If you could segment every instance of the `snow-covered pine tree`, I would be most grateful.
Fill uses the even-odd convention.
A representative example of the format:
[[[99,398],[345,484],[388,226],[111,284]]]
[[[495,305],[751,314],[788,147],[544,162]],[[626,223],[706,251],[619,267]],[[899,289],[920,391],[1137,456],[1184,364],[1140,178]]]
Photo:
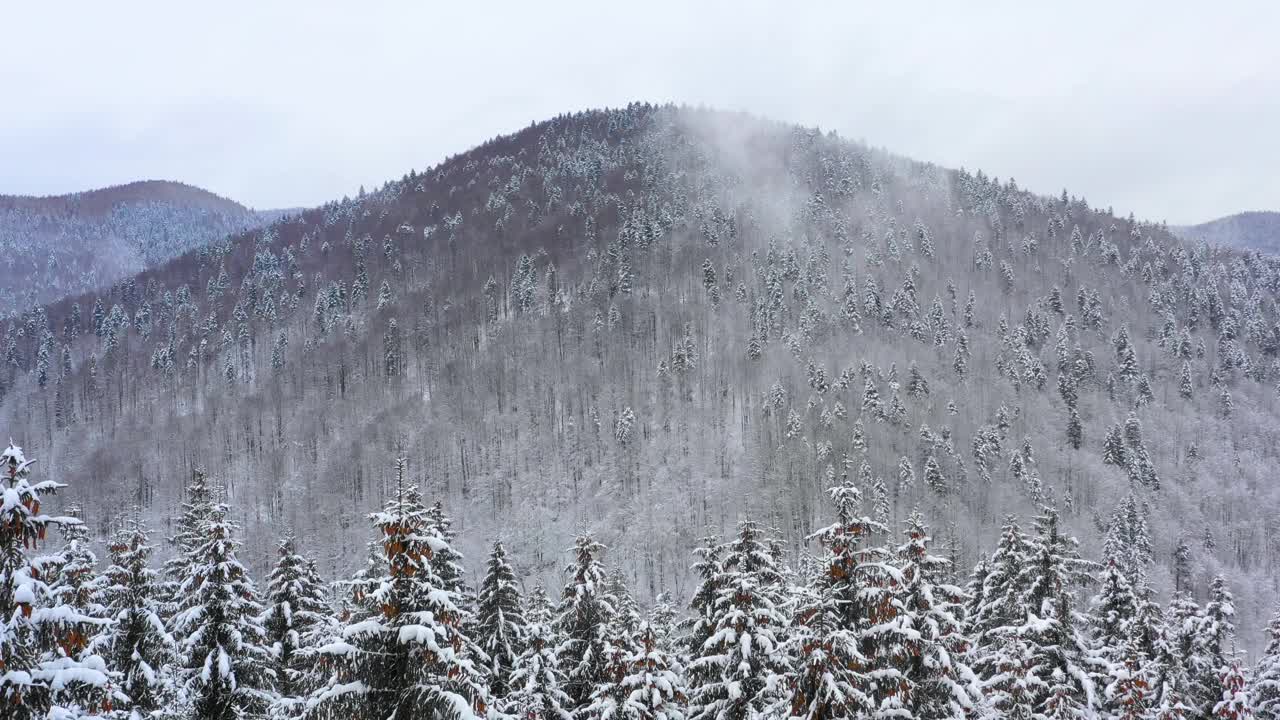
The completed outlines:
[[[509,681],[509,692],[502,707],[503,711],[525,720],[571,720],[572,716],[568,709],[572,701],[564,691],[566,679],[560,669],[556,651],[557,641],[550,625],[539,620],[529,624],[526,631],[526,645],[516,664]]]
[[[305,679],[309,676],[309,642],[332,635],[336,627],[326,597],[326,590],[310,561],[297,552],[296,538],[288,533],[277,545],[277,562],[268,579],[267,601],[269,605],[262,619],[262,625],[266,632],[265,643],[270,652],[276,692],[274,714],[284,717],[293,717],[310,690]]]
[[[1251,698],[1258,717],[1268,720],[1280,720],[1280,610],[1278,610],[1269,623],[1267,629],[1268,642],[1256,666],[1251,693]]]
[[[1221,720],[1252,720],[1254,715],[1249,696],[1247,679],[1239,661],[1233,661],[1222,669],[1220,676],[1219,697],[1212,710],[1212,717]]]
[[[659,647],[670,654],[672,658],[680,662],[679,670],[683,673],[683,660],[681,650],[682,645],[677,635],[678,613],[678,607],[671,602],[669,593],[661,592],[654,598],[654,603],[649,612],[647,621],[652,628],[659,641]]]
[[[641,622],[634,635],[628,643],[635,650],[627,651],[611,670],[606,680],[596,690],[585,716],[602,720],[683,720],[685,696],[682,679],[675,670],[675,663],[660,646],[657,634],[647,622]]]
[[[981,575],[980,593],[973,593],[977,599],[971,612],[966,613],[967,634],[975,642],[974,669],[984,681],[990,681],[1000,672],[999,667],[1004,660],[999,654],[1009,645],[1004,639],[1008,628],[1021,625],[1026,615],[1025,595],[1027,580],[1024,570],[1030,561],[1030,546],[1015,517],[1009,516],[1005,520],[997,546]],[[975,578],[979,571],[975,567]]]
[[[1112,663],[1108,681],[1103,690],[1103,703],[1108,717],[1117,720],[1145,720],[1149,715],[1153,698],[1153,691],[1149,674],[1143,666],[1144,659],[1136,633],[1125,644],[1119,653],[1120,661]]]
[[[836,522],[812,535],[825,550],[808,602],[795,610],[789,641],[795,661],[789,675],[789,717],[811,719],[854,717],[872,712],[877,706],[872,668],[874,658],[864,653],[869,650],[862,634],[876,621],[868,613],[871,609],[861,596],[862,589],[875,587],[878,594],[883,593],[895,578],[887,565],[883,548],[869,546],[872,537],[887,532],[883,524],[860,514],[861,492],[848,480],[828,491],[836,512]],[[895,613],[896,607],[883,608],[889,613]]]
[[[1076,539],[1061,533],[1056,510],[1046,507],[1035,521],[1037,532],[1030,542],[1029,562],[1025,570],[1027,577],[1025,598],[1027,617],[1015,631],[1026,639],[1031,649],[1031,655],[1027,660],[1034,672],[1051,685],[1068,683],[1070,695],[1086,713],[1097,707],[1098,699],[1089,671],[1091,665],[1087,641],[1082,631],[1084,620],[1076,610],[1076,594],[1073,588],[1082,585],[1093,568],[1093,564],[1079,558]]]
[[[480,586],[475,624],[472,639],[485,654],[487,661],[486,671],[489,690],[495,702],[505,698],[510,688],[510,676],[523,649],[526,628],[518,582],[508,561],[504,544],[499,540],[494,545],[489,557],[486,574]]]
[[[1031,650],[1017,633],[1008,632],[991,635],[990,644],[985,650],[989,671],[983,682],[985,701],[994,714],[995,718],[1014,720],[1045,720],[1047,716],[1038,710],[1037,703],[1042,697],[1051,697],[1049,685],[1032,671],[1027,662]]]
[[[786,618],[777,606],[776,596],[783,579],[757,525],[752,520],[740,522],[738,536],[726,546],[714,604],[715,629],[689,667],[693,677],[702,679],[698,686],[691,688],[688,717],[692,720],[744,720],[757,717],[776,709],[778,702],[785,699],[781,682],[789,666],[782,652],[781,633],[786,625]]]
[[[58,527],[65,541],[58,552],[40,559],[43,576],[48,579],[46,606],[38,611],[44,643],[42,661],[45,666],[83,664],[105,669],[105,663],[89,646],[93,639],[109,624],[104,607],[93,597],[97,558],[91,547],[92,542],[79,507],[71,506],[68,519]],[[73,681],[63,686],[53,684],[54,705],[89,707],[103,702],[100,688],[92,684],[87,685]]]
[[[684,633],[681,638],[681,649],[685,657],[692,658],[700,655],[707,641],[714,632],[718,618],[715,605],[724,577],[722,563],[724,547],[716,536],[710,535],[702,538],[702,545],[693,551],[696,559],[692,567],[699,579],[689,605],[691,616],[680,622],[680,628]],[[698,686],[709,679],[713,668],[705,667],[700,669],[688,668],[686,681],[692,686]]]
[[[616,567],[608,573],[607,589],[608,595],[613,598],[614,612],[611,634],[612,642],[615,646],[629,652],[638,649],[631,644],[641,624],[640,609],[631,593],[622,570]]]
[[[547,595],[544,586],[538,583],[524,598],[523,605],[524,618],[527,624],[541,623],[549,626],[554,617],[555,611],[555,605]]]
[[[1095,646],[1107,663],[1113,667],[1124,664],[1128,641],[1132,632],[1137,612],[1137,602],[1129,583],[1115,559],[1110,559],[1103,575],[1101,588],[1093,600],[1089,617],[1093,631],[1092,635]],[[1104,673],[1109,669],[1099,669]]]
[[[179,607],[171,622],[171,631],[178,643],[183,664],[185,687],[193,705],[192,720],[235,720],[265,712],[272,701],[274,676],[270,668],[271,657],[260,620],[262,609],[254,583],[235,555],[239,544],[234,538],[235,526],[227,517],[229,510],[225,503],[214,502],[199,524],[198,534],[203,540],[189,549],[183,566],[187,573],[178,589]]]
[[[104,659],[112,670],[119,674],[119,689],[128,699],[115,705],[118,709],[145,718],[163,709],[174,709],[177,690],[169,673],[176,658],[176,643],[167,630],[158,610],[161,588],[160,576],[150,565],[153,547],[150,543],[150,534],[136,512],[124,520],[109,543],[110,565],[94,582],[94,601],[102,606],[111,624],[91,642],[90,649]]]
[[[565,692],[571,700],[567,709],[577,717],[584,714],[596,689],[606,677],[613,646],[611,634],[615,616],[614,600],[607,592],[607,576],[598,556],[606,549],[587,534],[575,539],[574,562],[565,569],[571,576],[562,593],[553,628],[561,638],[556,655],[566,676]]]
[[[1190,651],[1185,655],[1188,673],[1196,698],[1195,706],[1206,716],[1211,716],[1217,703],[1222,700],[1222,678],[1231,662],[1228,644],[1234,639],[1234,601],[1223,577],[1219,575],[1212,580],[1209,587],[1207,601],[1202,611],[1196,615],[1194,620],[1184,620],[1184,624],[1191,627]]]
[[[469,655],[473,644],[463,634],[459,592],[449,589],[436,571],[435,557],[455,557],[416,487],[404,483],[405,463],[397,462],[397,492],[381,511],[370,514],[386,561],[371,564],[369,573],[352,583],[358,615],[342,629],[342,638],[315,650],[322,668],[332,668],[334,674],[306,700],[306,718],[393,720],[430,717],[470,720],[487,714],[489,699],[482,674]]]
[[[41,513],[41,501],[66,485],[53,481],[29,482],[29,469],[35,460],[27,461],[20,447],[10,444],[0,455],[0,487],[5,502],[0,503],[0,671],[0,706],[6,710],[6,720],[44,720],[51,717],[66,718],[110,708],[109,679],[104,662],[95,655],[76,660],[73,653],[51,662],[40,658],[40,641],[46,638],[76,649],[77,640],[62,635],[55,626],[65,622],[78,623],[82,618],[67,608],[51,605],[47,586],[40,577],[47,561],[30,557],[29,551],[45,539],[47,528],[77,524],[74,518],[52,517]],[[73,704],[62,700],[74,694]]]
[[[211,490],[205,472],[197,468],[183,489],[184,496],[179,517],[174,521],[175,533],[166,539],[172,548],[173,555],[164,565],[161,589],[164,603],[162,615],[168,621],[177,610],[182,600],[179,589],[189,574],[187,566],[193,551],[203,543],[202,528],[210,513],[213,505]]]
[[[930,537],[922,515],[917,510],[908,517],[905,530],[906,542],[897,549],[896,557],[901,579],[897,592],[900,609],[894,623],[900,628],[896,636],[904,640],[905,652],[898,654],[906,697],[903,704],[913,720],[941,720],[965,716],[974,711],[980,701],[981,692],[977,678],[966,662],[972,644],[963,632],[964,593],[961,589],[943,581],[950,569],[950,561],[929,553]]]

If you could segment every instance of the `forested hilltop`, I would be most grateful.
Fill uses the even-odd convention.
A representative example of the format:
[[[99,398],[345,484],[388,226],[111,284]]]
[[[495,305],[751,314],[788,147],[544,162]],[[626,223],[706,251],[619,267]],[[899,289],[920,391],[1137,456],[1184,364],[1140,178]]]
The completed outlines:
[[[200,247],[101,291],[12,314],[3,327],[2,420],[49,477],[72,482],[67,498],[86,508],[86,526],[100,539],[136,504],[157,529],[180,514],[184,483],[198,467],[220,481],[252,571],[266,573],[280,528],[292,528],[324,578],[346,578],[366,562],[367,514],[398,496],[394,457],[411,457],[408,482],[449,509],[474,587],[491,540],[502,538],[525,585],[560,586],[564,549],[585,533],[599,540],[643,607],[663,593],[683,604],[699,583],[688,553],[707,535],[730,539],[747,517],[776,541],[777,563],[799,570],[818,549],[809,538],[836,516],[826,490],[852,484],[891,545],[914,508],[928,520],[937,551],[964,575],[997,547],[1009,512],[1030,520],[1052,507],[1060,533],[1081,538],[1087,559],[1105,569],[1116,547],[1138,546],[1134,592],[1173,607],[1176,590],[1203,606],[1219,590],[1233,592],[1239,646],[1259,653],[1276,588],[1276,400],[1280,261],[1254,253],[1181,241],[1159,225],[1114,217],[1076,197],[1028,194],[1013,182],[903,159],[817,131],[712,111],[636,105],[559,117],[498,139],[384,187]]]
[[[1196,225],[1177,228],[1176,233],[1193,241],[1203,239],[1210,242],[1257,250],[1272,254],[1280,253],[1280,212],[1244,212]]]
[[[226,235],[266,224],[280,216],[275,212],[260,213],[196,187],[174,182],[145,181],[60,196],[0,196],[0,253],[5,258],[8,271],[5,283],[0,288],[0,313],[51,302],[70,295],[105,288],[144,269]]]

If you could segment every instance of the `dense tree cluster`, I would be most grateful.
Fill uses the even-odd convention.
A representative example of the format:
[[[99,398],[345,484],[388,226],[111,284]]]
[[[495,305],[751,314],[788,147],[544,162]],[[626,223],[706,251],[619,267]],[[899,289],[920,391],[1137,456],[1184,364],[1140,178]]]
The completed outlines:
[[[366,567],[330,588],[318,576],[299,539],[285,536],[263,595],[237,559],[236,526],[229,521],[224,488],[196,473],[171,549],[183,562],[169,565],[175,581],[166,585],[153,567],[148,529],[134,516],[109,539],[110,563],[100,569],[81,523],[41,514],[59,483],[30,481],[30,462],[12,445],[3,453],[5,504],[0,520],[0,608],[6,615],[0,630],[0,697],[8,717],[228,720],[474,718],[582,720],[1075,718],[1117,720],[1275,717],[1280,615],[1268,627],[1273,639],[1251,673],[1234,648],[1234,599],[1219,578],[1211,583],[1203,606],[1181,591],[1162,609],[1145,577],[1151,560],[1116,542],[1107,545],[1100,563],[1082,558],[1075,538],[1062,533],[1056,509],[1043,507],[1029,534],[1010,516],[991,555],[980,559],[963,589],[951,561],[937,554],[924,515],[913,511],[895,533],[867,514],[861,489],[846,476],[828,490],[822,511],[832,522],[807,538],[797,568],[787,562],[780,535],[746,518],[729,538],[708,537],[696,554],[700,582],[682,615],[664,600],[645,608],[635,602],[624,578],[609,567],[604,546],[584,534],[574,542],[560,599],[554,604],[514,573],[501,542],[493,546],[477,592],[466,588],[464,560],[451,545],[451,520],[438,503],[429,505],[398,460],[396,495],[368,518],[373,535]],[[63,526],[64,546],[52,555],[37,555],[51,523]],[[1129,538],[1142,545],[1146,532],[1138,527]]]

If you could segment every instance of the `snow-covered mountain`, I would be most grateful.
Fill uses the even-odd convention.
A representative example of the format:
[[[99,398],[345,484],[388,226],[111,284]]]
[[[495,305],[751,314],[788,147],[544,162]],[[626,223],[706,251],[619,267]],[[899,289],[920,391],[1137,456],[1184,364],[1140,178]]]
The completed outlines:
[[[1036,195],[1008,180],[912,161],[814,130],[721,112],[635,105],[556,117],[406,176],[377,190],[201,245],[96,291],[12,314],[0,329],[4,350],[0,420],[49,478],[66,480],[97,531],[136,503],[158,523],[176,516],[182,485],[199,466],[226,485],[252,568],[265,569],[280,531],[292,527],[329,577],[345,576],[366,557],[367,515],[393,493],[396,457],[408,457],[410,478],[448,507],[474,572],[490,540],[502,536],[521,575],[553,582],[577,531],[592,530],[644,601],[663,591],[687,599],[695,583],[689,552],[708,532],[728,536],[744,515],[778,530],[793,561],[831,517],[825,491],[846,473],[856,477],[877,513],[896,526],[918,506],[961,569],[993,549],[1004,517],[1052,504],[1095,558],[1117,509],[1131,497],[1151,533],[1151,583],[1164,594],[1177,585],[1204,596],[1217,573],[1237,592],[1237,621],[1255,647],[1278,580],[1276,461],[1280,259],[1180,239],[1161,225],[1112,216],[1077,197]],[[20,272],[36,298],[63,296],[68,287],[43,288],[43,256]]]
[[[1208,242],[1230,245],[1241,248],[1258,250],[1272,254],[1280,254],[1280,212],[1255,211],[1239,213],[1196,225],[1179,227],[1174,230],[1178,235],[1192,241],[1204,240]]]
[[[228,234],[256,227],[281,217],[278,211],[256,212],[237,203],[189,185],[164,181],[145,181],[60,196],[0,196],[0,250],[9,265],[7,280],[0,289],[0,311],[23,309],[87,291],[100,289],[128,276]]]

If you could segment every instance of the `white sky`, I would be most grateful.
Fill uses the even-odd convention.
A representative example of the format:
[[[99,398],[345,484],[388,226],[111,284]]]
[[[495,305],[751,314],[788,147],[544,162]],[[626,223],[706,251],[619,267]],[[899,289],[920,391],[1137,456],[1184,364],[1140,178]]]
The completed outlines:
[[[0,1],[0,193],[51,194],[149,178],[183,180],[260,208],[317,204],[431,165],[491,137],[559,113],[638,100],[686,102],[741,110],[836,131],[921,160],[985,171],[1045,194],[1068,191],[1123,213],[1187,224],[1247,209],[1280,209],[1280,187],[1274,166],[1280,155],[1280,2],[1173,3],[922,3],[927,9],[894,9],[889,3],[601,2],[484,3],[386,2],[35,2]]]

